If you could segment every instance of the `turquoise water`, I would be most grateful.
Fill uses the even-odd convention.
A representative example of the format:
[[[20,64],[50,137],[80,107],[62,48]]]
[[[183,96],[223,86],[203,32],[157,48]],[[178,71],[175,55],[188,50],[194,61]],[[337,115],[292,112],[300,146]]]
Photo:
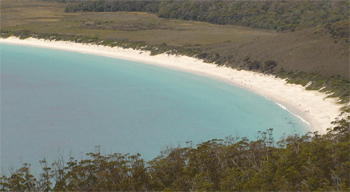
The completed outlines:
[[[48,49],[0,44],[1,50],[1,164],[4,169],[12,164],[18,167],[20,160],[31,163],[34,167],[39,165],[38,161],[45,157],[51,162],[60,152],[67,156],[71,154],[78,159],[85,153],[94,151],[96,145],[100,145],[102,153],[140,153],[146,160],[150,160],[158,155],[161,150],[168,146],[185,145],[185,141],[201,142],[216,138],[222,139],[230,135],[254,139],[257,132],[273,128],[276,141],[284,133],[306,133],[307,127],[297,118],[271,101],[242,89],[211,79],[186,73],[130,61],[92,55]]]

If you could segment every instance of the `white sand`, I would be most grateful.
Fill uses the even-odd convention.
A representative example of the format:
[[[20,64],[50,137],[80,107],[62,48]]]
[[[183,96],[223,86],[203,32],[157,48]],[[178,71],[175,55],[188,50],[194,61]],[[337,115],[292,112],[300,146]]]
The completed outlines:
[[[217,65],[205,63],[201,60],[185,56],[178,56],[163,54],[150,57],[150,53],[138,50],[126,49],[115,47],[114,48],[98,45],[84,44],[61,41],[52,41],[30,38],[23,40],[13,37],[5,39],[0,39],[0,43],[17,44],[78,52],[112,57],[140,62],[178,70],[192,73],[208,77],[227,82],[246,89],[272,100],[277,103],[283,108],[289,111],[298,117],[310,126],[310,131],[317,131],[322,134],[325,133],[327,128],[331,127],[331,121],[334,121],[336,117],[340,115],[340,109],[343,105],[336,104],[336,99],[332,98],[325,99],[327,95],[316,91],[310,91],[299,85],[286,84],[285,80],[275,78],[271,76],[248,71],[240,71],[225,67],[218,67]]]

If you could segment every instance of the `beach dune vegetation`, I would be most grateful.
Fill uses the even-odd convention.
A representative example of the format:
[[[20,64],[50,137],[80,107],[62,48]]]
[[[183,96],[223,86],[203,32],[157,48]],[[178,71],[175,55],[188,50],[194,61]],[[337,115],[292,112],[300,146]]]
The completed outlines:
[[[272,72],[275,67],[277,66],[277,62],[273,60],[268,60],[264,62],[263,65],[263,71],[266,72]]]

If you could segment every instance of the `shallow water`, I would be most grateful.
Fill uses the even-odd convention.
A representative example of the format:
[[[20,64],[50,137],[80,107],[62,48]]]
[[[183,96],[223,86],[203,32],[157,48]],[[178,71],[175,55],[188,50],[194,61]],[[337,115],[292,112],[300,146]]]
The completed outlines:
[[[1,52],[1,166],[6,169],[12,164],[17,168],[20,164],[20,158],[25,162],[31,163],[34,167],[39,167],[38,161],[45,157],[51,162],[61,152],[66,156],[71,152],[78,160],[82,154],[94,151],[95,146],[100,145],[102,153],[140,153],[147,161],[159,155],[160,150],[170,145],[176,146],[180,143],[183,147],[186,141],[201,142],[216,138],[222,139],[230,135],[254,139],[257,132],[273,128],[276,141],[284,133],[306,133],[307,128],[303,122],[273,102],[243,89],[211,79],[187,73],[140,63],[112,58],[78,53],[47,49],[13,45],[0,44]]]

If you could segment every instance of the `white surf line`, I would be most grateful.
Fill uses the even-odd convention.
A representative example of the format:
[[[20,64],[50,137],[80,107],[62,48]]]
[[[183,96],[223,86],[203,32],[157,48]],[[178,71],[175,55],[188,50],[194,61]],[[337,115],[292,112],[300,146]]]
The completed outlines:
[[[286,108],[286,107],[279,103],[275,102],[275,103],[281,107],[283,109],[287,111],[298,118],[309,126],[312,125],[310,123],[298,115],[295,114]]]

